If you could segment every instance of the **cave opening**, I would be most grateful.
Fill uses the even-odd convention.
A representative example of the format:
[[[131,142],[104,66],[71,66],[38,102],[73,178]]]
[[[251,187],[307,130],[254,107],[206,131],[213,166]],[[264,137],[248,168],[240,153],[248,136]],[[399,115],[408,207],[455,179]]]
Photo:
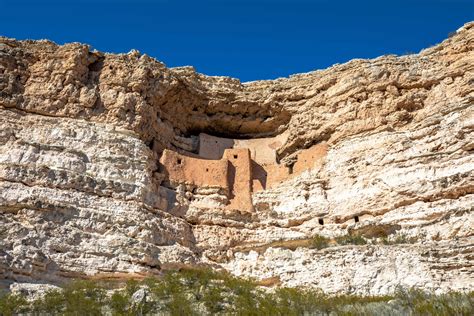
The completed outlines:
[[[245,133],[237,132],[229,130],[225,131],[220,129],[218,130],[214,128],[210,127],[209,128],[197,129],[199,128],[194,129],[192,128],[187,130],[186,132],[182,133],[182,136],[187,138],[194,137],[199,137],[199,134],[203,133],[212,136],[220,138],[232,139],[239,140],[249,140],[253,139],[275,137],[282,133],[287,129],[283,130],[278,130],[258,133],[258,132]]]
[[[247,140],[259,138],[264,138],[275,137],[285,132],[288,128],[288,124],[291,118],[290,114],[285,111],[276,115],[268,115],[261,117],[255,117],[251,120],[243,118],[238,115],[229,115],[229,117],[221,113],[212,115],[203,120],[202,115],[198,121],[190,121],[186,128],[180,129],[183,137],[188,137],[197,136],[202,133],[215,137],[239,140]]]

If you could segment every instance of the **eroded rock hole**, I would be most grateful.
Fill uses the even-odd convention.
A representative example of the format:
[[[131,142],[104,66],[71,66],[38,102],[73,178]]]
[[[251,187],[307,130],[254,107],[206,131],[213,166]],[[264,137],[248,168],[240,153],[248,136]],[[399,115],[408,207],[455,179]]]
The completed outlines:
[[[293,165],[289,165],[291,166],[288,166],[288,174],[293,174]]]
[[[182,159],[178,158],[177,160],[177,164],[180,165],[182,164]]]
[[[356,216],[354,218],[355,223],[358,223],[359,222],[359,218],[360,217]]]
[[[324,221],[321,217],[320,219],[319,217],[318,222],[320,225],[324,225]]]

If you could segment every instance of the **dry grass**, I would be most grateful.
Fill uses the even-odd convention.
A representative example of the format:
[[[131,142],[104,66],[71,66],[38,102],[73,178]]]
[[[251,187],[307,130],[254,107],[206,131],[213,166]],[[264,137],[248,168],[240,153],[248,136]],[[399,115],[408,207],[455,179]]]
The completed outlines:
[[[281,285],[282,282],[278,276],[276,276],[274,277],[266,278],[259,281],[256,281],[256,285],[260,286],[269,287],[277,286]]]

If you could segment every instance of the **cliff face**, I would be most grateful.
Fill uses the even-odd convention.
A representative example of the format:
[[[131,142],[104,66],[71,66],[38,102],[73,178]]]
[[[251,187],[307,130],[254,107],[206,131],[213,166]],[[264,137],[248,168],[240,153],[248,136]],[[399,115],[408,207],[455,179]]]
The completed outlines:
[[[474,25],[470,22],[442,43],[413,55],[380,57],[372,60],[355,60],[323,70],[275,80],[243,83],[231,78],[205,76],[188,67],[171,68],[135,51],[122,55],[102,54],[80,44],[57,45],[47,41],[18,41],[0,37],[0,275],[6,284],[13,282],[60,282],[70,277],[97,278],[130,278],[159,273],[163,270],[184,265],[208,264],[240,275],[272,280],[291,286],[313,286],[331,293],[383,294],[393,292],[397,286],[414,286],[436,291],[473,290],[474,222]],[[334,245],[320,250],[307,247],[316,236],[363,236],[369,245]]]

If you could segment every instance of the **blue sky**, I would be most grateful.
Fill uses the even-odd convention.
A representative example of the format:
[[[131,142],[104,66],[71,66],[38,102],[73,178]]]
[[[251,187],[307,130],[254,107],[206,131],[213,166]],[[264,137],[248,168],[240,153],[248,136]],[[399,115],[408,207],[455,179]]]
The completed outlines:
[[[386,54],[402,54],[414,52],[442,41],[448,34],[474,18],[474,0],[402,0],[398,1],[276,0],[212,0],[194,1],[148,0],[86,0],[68,1],[48,0],[42,1],[0,0],[0,35],[22,39],[37,39],[46,38],[61,44],[68,42],[84,42],[101,51],[112,52],[127,52],[133,48],[156,58],[170,67],[192,64],[199,72],[211,75],[223,75],[235,77],[245,81],[283,77],[296,73],[326,68],[335,63],[342,63],[354,58],[371,58]]]

